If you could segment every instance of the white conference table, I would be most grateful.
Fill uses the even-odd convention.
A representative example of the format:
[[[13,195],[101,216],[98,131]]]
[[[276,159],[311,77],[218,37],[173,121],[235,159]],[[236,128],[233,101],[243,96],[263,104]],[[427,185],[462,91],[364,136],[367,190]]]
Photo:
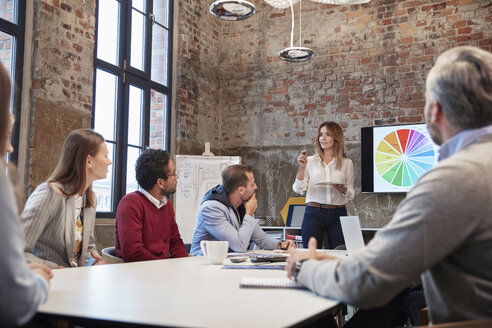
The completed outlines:
[[[307,290],[285,289],[247,289],[238,287],[242,277],[286,278],[286,272],[279,270],[244,270],[222,269],[220,265],[211,265],[204,256],[186,258],[96,266],[55,270],[47,303],[39,308],[37,318],[42,320],[48,318],[60,318],[88,326],[126,326],[144,325],[170,327],[270,327],[289,327],[302,326],[317,319],[328,316],[338,306],[340,302],[318,296]]]

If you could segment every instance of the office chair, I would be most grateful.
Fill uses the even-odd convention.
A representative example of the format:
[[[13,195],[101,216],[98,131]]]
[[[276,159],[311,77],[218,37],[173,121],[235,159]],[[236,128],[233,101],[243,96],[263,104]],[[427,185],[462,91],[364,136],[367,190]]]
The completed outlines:
[[[122,263],[123,263],[123,259],[119,257],[116,256],[115,251],[115,247],[109,247],[102,249],[102,256],[104,260],[107,264]]]

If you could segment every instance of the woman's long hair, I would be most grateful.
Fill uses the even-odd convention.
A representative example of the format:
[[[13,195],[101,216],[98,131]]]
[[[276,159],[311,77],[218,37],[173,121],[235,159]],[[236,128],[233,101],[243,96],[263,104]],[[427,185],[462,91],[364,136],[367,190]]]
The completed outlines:
[[[5,142],[4,144],[3,139],[8,132],[11,122],[9,110],[11,89],[11,84],[9,76],[3,65],[0,64],[0,134],[2,142],[0,144],[0,154],[4,154],[6,150],[5,147]]]
[[[322,148],[319,140],[320,132],[322,127],[326,127],[328,130],[331,136],[334,140],[334,144],[336,164],[335,168],[339,170],[341,169],[343,158],[347,158],[345,151],[343,132],[339,124],[335,122],[329,121],[322,122],[318,128],[317,135],[315,141],[316,150],[321,158],[323,153],[324,152]]]
[[[55,169],[49,178],[47,183],[58,183],[63,187],[62,192],[65,196],[69,197],[84,191],[86,180],[86,162],[87,156],[96,156],[104,139],[100,134],[90,129],[79,129],[70,133],[63,146],[60,159]],[[86,202],[85,207],[95,207],[95,196],[90,185],[86,192]]]

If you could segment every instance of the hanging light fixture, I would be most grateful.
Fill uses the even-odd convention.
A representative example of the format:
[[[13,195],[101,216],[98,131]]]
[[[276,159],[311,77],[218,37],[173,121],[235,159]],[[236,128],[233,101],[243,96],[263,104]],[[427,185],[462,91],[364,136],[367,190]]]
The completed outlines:
[[[282,9],[286,9],[290,7],[292,1],[292,4],[295,4],[299,2],[301,0],[291,0],[293,1],[287,0],[265,0],[268,4],[275,8]]]
[[[290,62],[298,62],[308,60],[314,57],[314,52],[309,48],[301,46],[302,39],[301,35],[302,27],[301,22],[302,24],[302,12],[301,14],[302,6],[302,0],[300,0],[299,11],[300,15],[299,24],[299,46],[295,48],[293,44],[294,28],[294,19],[293,0],[290,0],[291,14],[292,21],[291,28],[291,38],[290,47],[284,49],[279,52],[278,55],[282,60]]]
[[[234,21],[241,20],[251,17],[255,12],[255,7],[252,3],[248,1],[238,0],[220,0],[213,2],[209,9],[210,13],[217,17],[221,19],[226,20]]]
[[[328,4],[339,5],[351,5],[356,4],[367,3],[371,1],[369,0],[312,0],[310,1]],[[285,9],[290,7],[290,0],[265,0],[268,4],[275,8],[281,9]],[[300,1],[298,0],[293,0],[293,4],[295,4]]]
[[[370,0],[312,0],[310,1],[316,2],[328,4],[339,5],[343,6],[344,5],[350,5],[361,4],[370,2]]]

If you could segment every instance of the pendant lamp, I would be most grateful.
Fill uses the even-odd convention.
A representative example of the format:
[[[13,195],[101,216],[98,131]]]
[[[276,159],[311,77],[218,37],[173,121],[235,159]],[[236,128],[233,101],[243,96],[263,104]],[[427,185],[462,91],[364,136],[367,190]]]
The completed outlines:
[[[339,5],[349,5],[367,3],[371,1],[369,0],[312,0],[310,1],[328,4]],[[290,7],[290,0],[265,0],[268,4],[275,8],[281,9],[285,9]],[[293,4],[295,4],[301,0],[292,0]]]
[[[300,28],[299,29],[299,47],[294,47],[293,43],[294,29],[294,19],[293,0],[290,0],[291,14],[292,21],[291,28],[291,38],[290,47],[284,49],[279,52],[278,55],[282,60],[290,62],[296,62],[305,61],[311,59],[314,55],[314,51],[309,48],[301,46],[302,39],[301,34],[302,13],[301,12],[302,0],[300,0],[299,11],[300,16],[299,23]]]
[[[370,0],[312,0],[310,1],[321,3],[337,5],[343,6],[344,5],[350,5],[361,4],[370,2]]]
[[[217,17],[221,19],[226,20],[234,21],[241,20],[251,17],[255,12],[255,7],[252,3],[248,1],[238,0],[220,0],[213,2],[209,9],[210,13]]]
[[[291,7],[291,1],[293,5],[299,2],[301,0],[291,0],[293,1],[287,0],[265,0],[268,4],[275,8],[282,9],[286,9],[290,7]]]

